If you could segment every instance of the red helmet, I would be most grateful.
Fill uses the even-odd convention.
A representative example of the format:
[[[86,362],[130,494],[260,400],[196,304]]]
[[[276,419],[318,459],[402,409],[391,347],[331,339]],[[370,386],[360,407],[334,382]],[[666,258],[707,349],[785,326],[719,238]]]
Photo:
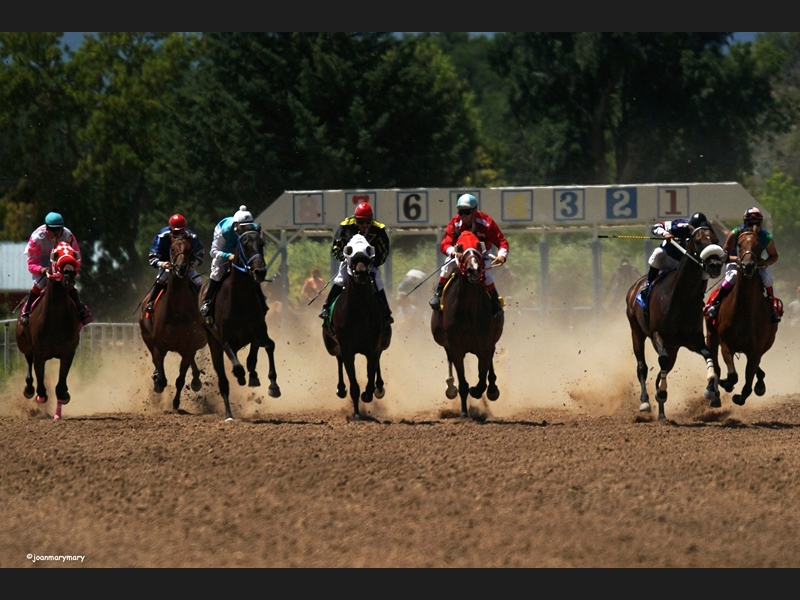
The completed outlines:
[[[760,210],[756,207],[751,207],[746,210],[744,214],[743,219],[744,223],[750,225],[755,224],[760,226],[763,221],[763,215]]]
[[[176,232],[183,231],[186,227],[186,221],[184,217],[180,214],[175,214],[169,218],[169,224],[170,230]]]
[[[371,221],[373,218],[373,212],[371,206],[366,202],[361,202],[356,207],[354,215],[356,219],[367,219]]]

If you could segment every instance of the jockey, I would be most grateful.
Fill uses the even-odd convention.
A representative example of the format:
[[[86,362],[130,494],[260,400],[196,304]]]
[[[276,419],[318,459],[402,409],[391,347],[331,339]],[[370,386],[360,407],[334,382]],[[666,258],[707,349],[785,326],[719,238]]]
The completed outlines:
[[[209,283],[200,312],[208,324],[213,324],[212,310],[214,300],[222,279],[230,270],[231,263],[235,260],[235,254],[239,236],[249,230],[257,230],[258,226],[254,221],[252,214],[248,211],[245,205],[241,205],[238,210],[233,216],[222,219],[215,227],[210,252],[212,260]],[[260,298],[265,316],[267,311],[267,302],[262,290]]]
[[[75,252],[79,270],[81,257],[79,245],[73,233],[65,226],[65,221],[60,213],[51,212],[45,216],[45,223],[37,228],[31,235],[25,250],[27,257],[28,270],[32,276],[34,284],[24,305],[20,319],[20,323],[24,325],[28,323],[33,302],[42,292],[47,284],[47,275],[52,273],[51,262],[51,254],[59,242],[67,242]],[[85,326],[94,321],[88,308],[82,302],[74,285],[72,285],[68,292],[77,307],[80,320]]]
[[[390,251],[390,242],[385,229],[385,225],[374,220],[371,206],[366,202],[361,202],[357,206],[352,217],[347,218],[341,222],[335,234],[331,250],[331,255],[340,262],[338,273],[334,278],[332,287],[320,313],[319,317],[326,321],[330,317],[329,310],[334,301],[341,293],[348,280],[347,265],[343,252],[345,247],[355,234],[362,234],[375,250],[375,257],[370,268],[370,275],[374,282],[377,297],[386,311],[386,321],[390,324],[394,322],[385,292],[379,268],[386,260]]]
[[[648,261],[650,266],[645,283],[637,296],[637,300],[642,307],[647,307],[652,282],[659,273],[664,270],[677,269],[683,257],[682,253],[669,242],[674,238],[684,249],[695,228],[702,227],[711,227],[704,213],[696,212],[688,219],[679,218],[669,221],[663,221],[656,224],[650,229],[653,234],[665,239],[660,245],[654,249]],[[704,272],[703,279],[706,286],[709,275]]]
[[[486,268],[484,283],[487,291],[492,299],[493,315],[500,314],[502,308],[490,269],[488,267],[505,263],[509,252],[509,244],[496,223],[488,214],[477,210],[478,202],[474,195],[467,193],[459,197],[456,206],[458,214],[451,219],[446,228],[443,239],[440,244],[440,251],[449,258],[441,268],[436,291],[429,303],[434,310],[439,310],[441,302],[441,295],[448,280],[457,267],[457,262],[455,258],[455,247],[459,234],[466,230],[472,231],[484,245],[485,249],[483,255]],[[493,247],[497,247],[497,256],[493,259],[489,256]]]
[[[194,267],[201,265],[205,254],[202,243],[196,233],[186,228],[186,219],[180,214],[175,214],[170,217],[168,226],[163,227],[156,235],[151,246],[148,261],[152,267],[159,270],[156,280],[151,289],[147,305],[145,310],[147,314],[152,314],[155,300],[160,292],[166,288],[169,271],[171,241],[173,237],[185,236],[189,238],[196,262],[189,269],[188,276],[198,291],[201,284],[201,278]]]
[[[758,271],[773,309],[772,323],[777,323],[781,320],[775,309],[773,283],[771,275],[767,268],[777,262],[778,255],[772,234],[762,227],[763,223],[763,215],[757,207],[751,207],[746,210],[743,217],[743,223],[732,229],[726,239],[723,249],[729,261],[726,267],[725,276],[715,299],[706,308],[706,315],[710,318],[716,318],[721,302],[732,290],[736,282],[737,272],[737,242],[739,233],[746,230],[751,230],[757,234],[762,254],[758,262]]]

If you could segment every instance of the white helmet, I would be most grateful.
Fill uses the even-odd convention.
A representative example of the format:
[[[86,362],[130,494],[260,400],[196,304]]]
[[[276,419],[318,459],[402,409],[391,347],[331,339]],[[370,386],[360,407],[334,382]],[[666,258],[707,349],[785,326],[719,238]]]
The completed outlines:
[[[233,217],[233,221],[235,224],[250,223],[254,221],[252,214],[248,211],[245,205],[241,205],[238,210]]]

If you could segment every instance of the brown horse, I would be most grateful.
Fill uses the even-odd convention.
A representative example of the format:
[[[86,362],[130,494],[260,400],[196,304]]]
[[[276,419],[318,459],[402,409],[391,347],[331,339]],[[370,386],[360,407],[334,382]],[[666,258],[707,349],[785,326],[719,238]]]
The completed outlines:
[[[180,398],[189,366],[192,370],[191,390],[197,391],[201,390],[200,370],[195,361],[195,354],[207,344],[203,323],[197,304],[197,294],[191,281],[187,275],[195,262],[195,258],[189,237],[173,235],[171,239],[169,273],[166,287],[156,300],[152,316],[146,314],[147,299],[143,300],[139,320],[141,336],[149,351],[155,368],[153,375],[154,391],[159,394],[163,392],[167,384],[164,366],[165,357],[170,352],[178,353],[181,357],[178,377],[175,382],[176,389],[173,401],[173,410],[179,410]]]
[[[214,321],[212,325],[204,325],[214,368],[218,378],[219,391],[225,402],[225,421],[233,420],[229,402],[229,384],[225,371],[224,355],[227,355],[233,366],[232,372],[240,385],[245,385],[245,371],[237,356],[238,351],[245,346],[250,346],[247,362],[249,374],[249,387],[261,386],[256,370],[258,349],[264,346],[269,360],[269,396],[278,398],[281,394],[277,381],[274,357],[275,342],[268,336],[262,292],[260,286],[266,277],[266,265],[263,254],[264,246],[260,228],[253,228],[239,235],[230,274],[221,281],[214,305]],[[198,310],[202,302],[209,282],[205,282],[198,297]]]
[[[747,357],[744,386],[739,394],[735,394],[732,399],[735,404],[743,405],[753,390],[760,397],[767,391],[764,382],[765,373],[760,367],[761,358],[773,345],[779,324],[772,322],[773,308],[768,298],[765,298],[757,264],[762,251],[756,233],[747,230],[739,233],[737,240],[736,283],[732,291],[721,301],[716,319],[706,318],[708,346],[712,353],[717,384],[729,393],[739,381],[735,367],[734,354],[741,353]],[[726,379],[719,379],[721,373],[718,358],[718,350],[720,346],[728,375]],[[709,383],[709,390],[716,396],[712,406],[720,406],[719,388]],[[752,385],[755,376],[757,380],[754,389]]]
[[[466,231],[459,236],[457,246],[458,268],[445,287],[442,299],[442,309],[432,311],[431,330],[435,341],[446,350],[449,373],[446,394],[450,400],[460,393],[462,418],[468,417],[467,396],[468,392],[473,398],[481,398],[485,391],[489,401],[495,401],[499,396],[493,362],[496,345],[502,335],[504,324],[504,314],[501,310],[494,318],[490,298],[484,287],[484,261],[480,248],[480,242],[472,232]],[[470,388],[465,376],[464,360],[467,353],[475,355],[478,360],[478,384]],[[458,387],[456,391],[452,372],[454,364],[458,378]]]
[[[385,393],[380,364],[381,354],[390,346],[392,331],[380,301],[376,298],[370,273],[370,267],[374,258],[374,249],[361,234],[355,234],[344,249],[348,270],[348,279],[343,292],[334,303],[329,325],[323,324],[323,339],[328,353],[337,358],[338,368],[337,397],[344,398],[348,392],[344,382],[343,369],[347,372],[353,406],[353,420],[360,420],[359,397],[363,403],[370,403],[374,397],[381,399]],[[357,353],[367,358],[367,385],[361,395],[355,369],[355,357]]]
[[[706,361],[708,382],[713,382],[714,374],[712,355],[704,340],[703,323],[703,300],[707,282],[703,277],[706,271],[712,279],[721,274],[723,251],[719,245],[717,235],[708,227],[696,227],[688,240],[686,250],[678,268],[664,272],[653,281],[649,298],[649,322],[645,317],[644,310],[637,301],[636,297],[646,279],[642,277],[630,287],[626,299],[627,306],[626,313],[630,324],[634,353],[637,360],[637,374],[641,389],[639,411],[649,413],[651,409],[646,384],[648,367],[645,358],[645,342],[649,337],[658,356],[660,370],[656,379],[656,399],[659,405],[658,420],[665,420],[664,404],[667,400],[667,376],[674,366],[679,349],[683,347],[700,354]],[[706,390],[703,395],[708,399],[712,399]]]
[[[48,398],[45,383],[45,361],[56,358],[60,360],[59,377],[55,390],[57,401],[54,419],[61,419],[62,406],[70,401],[67,379],[80,339],[79,333],[82,326],[78,318],[78,310],[69,296],[69,288],[74,285],[78,267],[78,262],[72,249],[67,243],[61,242],[54,250],[46,288],[33,306],[28,324],[23,325],[18,321],[16,325],[16,339],[19,350],[25,355],[28,367],[23,395],[27,398],[32,398],[34,394],[32,367],[36,375],[36,401],[41,404],[46,403]]]

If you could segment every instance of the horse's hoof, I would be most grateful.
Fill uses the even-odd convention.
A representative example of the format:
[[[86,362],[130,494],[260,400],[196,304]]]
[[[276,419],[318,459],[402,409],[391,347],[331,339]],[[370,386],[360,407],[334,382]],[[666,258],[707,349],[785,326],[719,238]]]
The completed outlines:
[[[165,387],[159,385],[158,383],[154,384],[154,392],[158,394],[164,393]]]
[[[651,412],[651,406],[649,402],[643,402],[640,404],[639,411],[642,412]]]
[[[385,389],[383,388],[377,388],[374,393],[375,398],[380,399],[382,399],[385,395]]]
[[[474,398],[479,399],[483,396],[483,391],[478,389],[477,387],[471,387],[469,390],[469,394]]]
[[[368,404],[372,402],[373,398],[373,394],[369,394],[365,392],[363,393],[362,393],[360,398],[362,402]]]
[[[666,420],[666,418],[664,414],[659,414],[658,417],[658,421],[662,421]]]
[[[261,384],[259,378],[254,376],[251,376],[248,382],[248,386],[251,387],[260,387]]]
[[[196,392],[201,390],[202,388],[202,382],[198,379],[192,381],[190,387],[192,391]]]
[[[234,420],[232,416],[229,416],[225,418],[225,422],[233,422]]]
[[[766,387],[764,383],[762,382],[758,382],[754,387],[754,393],[759,397],[764,395],[766,391]]]
[[[353,416],[353,421],[361,421],[361,417],[359,413],[354,413]]]
[[[342,389],[337,389],[336,395],[340,398],[345,398],[347,394],[347,392],[346,388],[340,388]]]
[[[460,419],[464,420],[469,418],[468,413],[466,412],[461,412],[460,417]]]
[[[488,400],[492,401],[496,401],[499,397],[500,394],[499,389],[490,389],[488,390],[487,391],[487,396]]]
[[[454,386],[453,388],[448,388],[446,391],[446,397],[449,399],[454,399],[458,394],[457,390]]]
[[[709,403],[710,408],[721,408],[721,400],[719,396],[717,396],[711,400],[710,405]]]
[[[715,392],[711,390],[707,389],[705,389],[703,393],[703,395],[704,399],[709,400],[713,400],[715,397]]]
[[[746,398],[742,395],[738,395],[738,394],[733,396],[732,400],[734,404],[741,406],[745,405]]]
[[[277,398],[281,396],[281,392],[279,387],[276,385],[271,385],[268,390],[268,394],[270,397]]]
[[[29,391],[26,387],[26,389],[24,389],[23,394],[26,399],[32,399],[34,395],[35,391],[32,387]]]
[[[40,404],[45,404],[47,401],[47,399],[48,398],[37,395],[36,398],[36,402]]]

